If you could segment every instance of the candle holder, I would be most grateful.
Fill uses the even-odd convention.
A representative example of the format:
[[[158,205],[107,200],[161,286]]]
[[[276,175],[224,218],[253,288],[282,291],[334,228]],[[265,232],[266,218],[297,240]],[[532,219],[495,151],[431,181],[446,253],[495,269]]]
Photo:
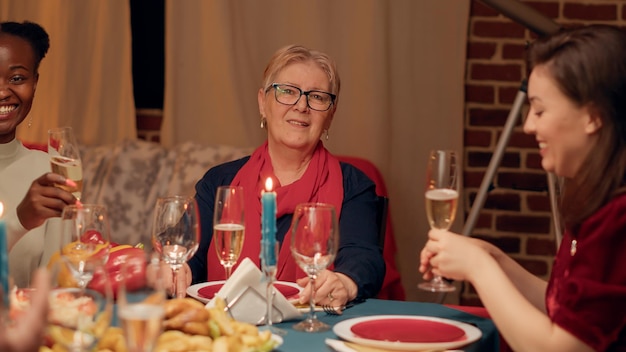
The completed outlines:
[[[0,201],[0,292],[0,312],[8,312],[10,308],[9,296],[10,292],[9,279],[9,262],[7,238],[5,221],[1,219],[4,209],[3,203]],[[0,317],[1,320],[5,317]]]
[[[274,243],[273,249],[271,244],[263,243],[262,248],[262,253],[261,257],[262,263],[263,281],[267,283],[266,290],[266,310],[265,323],[268,329],[272,333],[280,336],[284,336],[287,334],[286,330],[273,326],[273,303],[275,294],[274,283],[276,280],[276,275],[277,269],[276,265],[268,265],[264,264],[272,261],[267,261],[268,258],[275,258],[278,251],[278,244]],[[273,254],[269,252],[273,250]]]

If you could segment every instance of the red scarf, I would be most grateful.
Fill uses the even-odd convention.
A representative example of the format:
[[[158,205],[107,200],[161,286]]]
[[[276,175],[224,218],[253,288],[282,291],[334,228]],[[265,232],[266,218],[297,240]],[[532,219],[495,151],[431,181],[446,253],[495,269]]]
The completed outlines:
[[[270,176],[276,186],[274,190],[277,194],[277,219],[286,214],[293,214],[298,204],[308,202],[318,202],[329,203],[335,206],[339,219],[343,198],[343,178],[339,160],[328,152],[320,141],[316,147],[306,171],[300,179],[287,186],[281,186],[276,178],[268,151],[267,140],[263,145],[256,149],[248,161],[239,171],[230,185],[243,186],[245,202],[245,239],[241,255],[234,269],[238,266],[242,259],[248,257],[260,268],[261,212],[261,193],[264,188],[266,179]],[[299,278],[306,276],[293,259],[290,249],[291,231],[289,230],[285,235],[279,251],[277,267],[277,279],[292,282]],[[225,278],[225,272],[218,259],[213,241],[212,240],[207,255],[209,280],[221,280]]]

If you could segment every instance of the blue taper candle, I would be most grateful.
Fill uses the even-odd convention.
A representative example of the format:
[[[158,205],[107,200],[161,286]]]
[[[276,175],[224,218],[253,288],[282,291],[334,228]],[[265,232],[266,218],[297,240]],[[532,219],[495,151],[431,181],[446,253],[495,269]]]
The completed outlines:
[[[261,251],[260,256],[263,266],[275,266],[277,261],[276,254],[276,193],[271,190],[273,185],[271,177],[266,179],[265,186],[265,191],[263,191],[261,195],[262,211],[262,228]]]
[[[2,290],[3,304],[5,308],[9,308],[9,278],[8,255],[8,248],[5,222],[2,219],[3,205],[0,201],[0,282]]]

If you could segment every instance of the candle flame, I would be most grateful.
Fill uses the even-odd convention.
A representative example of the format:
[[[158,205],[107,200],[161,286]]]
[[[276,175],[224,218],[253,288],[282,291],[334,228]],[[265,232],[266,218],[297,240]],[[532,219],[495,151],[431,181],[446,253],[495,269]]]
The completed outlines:
[[[269,177],[266,179],[265,186],[265,190],[269,192],[272,191],[273,187],[273,182],[271,177]]]
[[[0,216],[2,216],[3,212],[3,204],[4,203],[0,202]]]

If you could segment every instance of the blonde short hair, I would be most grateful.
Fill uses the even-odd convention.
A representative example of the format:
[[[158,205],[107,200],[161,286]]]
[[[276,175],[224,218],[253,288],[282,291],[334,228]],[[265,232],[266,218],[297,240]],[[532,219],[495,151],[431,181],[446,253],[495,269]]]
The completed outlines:
[[[330,93],[337,95],[333,105],[336,107],[340,90],[340,79],[335,62],[327,54],[314,50],[312,50],[300,45],[288,45],[277,50],[273,55],[263,73],[262,87],[266,91],[271,87],[279,73],[286,67],[294,63],[298,63],[311,61],[315,63],[325,72],[328,77],[330,86]]]

